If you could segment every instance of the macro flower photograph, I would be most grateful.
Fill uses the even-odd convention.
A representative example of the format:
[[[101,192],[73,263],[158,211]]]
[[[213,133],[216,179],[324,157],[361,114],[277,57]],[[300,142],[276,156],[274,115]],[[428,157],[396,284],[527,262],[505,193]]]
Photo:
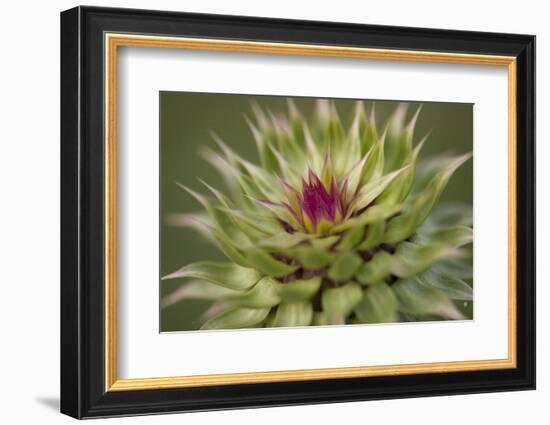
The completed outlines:
[[[384,100],[341,99],[176,92],[160,92],[160,244],[160,327],[161,332],[235,329],[384,324],[473,319],[473,104]]]

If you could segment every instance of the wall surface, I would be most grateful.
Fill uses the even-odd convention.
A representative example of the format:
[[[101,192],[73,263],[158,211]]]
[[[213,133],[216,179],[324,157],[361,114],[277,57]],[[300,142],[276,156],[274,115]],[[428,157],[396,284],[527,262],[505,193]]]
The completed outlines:
[[[30,423],[69,423],[73,420],[58,413],[59,349],[59,30],[59,12],[77,4],[70,1],[57,0],[46,2],[13,1],[3,4],[1,17],[2,51],[0,87],[1,128],[0,159],[0,184],[2,199],[0,211],[0,278],[2,289],[0,300],[0,326],[2,338],[0,356],[1,422],[7,424]],[[550,156],[550,126],[544,118],[549,116],[550,32],[546,3],[538,1],[469,1],[454,2],[394,0],[390,2],[362,2],[343,0],[337,2],[282,0],[267,2],[239,0],[135,1],[98,1],[96,5],[289,18],[487,31],[537,34],[538,190],[538,389],[534,392],[507,393],[264,409],[116,419],[108,423],[142,424],[146,423],[231,424],[282,423],[370,423],[451,424],[484,423],[513,424],[527,421],[533,424],[549,423],[550,416],[547,406],[550,395],[550,366],[546,360],[550,357],[550,313],[543,303],[549,298],[550,250],[546,241],[550,236],[550,203],[544,183],[550,181],[550,168],[544,164]]]

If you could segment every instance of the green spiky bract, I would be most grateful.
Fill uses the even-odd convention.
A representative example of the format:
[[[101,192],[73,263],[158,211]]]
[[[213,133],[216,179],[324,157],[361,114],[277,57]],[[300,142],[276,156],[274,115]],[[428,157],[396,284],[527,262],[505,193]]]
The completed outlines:
[[[418,161],[426,137],[415,143],[414,130],[420,107],[406,123],[407,106],[400,103],[382,131],[377,127],[373,104],[367,116],[363,102],[358,102],[349,129],[343,127],[333,102],[319,99],[314,119],[309,123],[291,101],[287,115],[272,115],[253,105],[255,120],[249,123],[259,156],[259,165],[243,159],[214,135],[220,149],[205,152],[206,159],[220,172],[227,184],[227,194],[205,184],[205,194],[194,192],[182,185],[203,207],[203,212],[184,215],[179,223],[193,227],[218,247],[229,260],[223,263],[200,262],[187,265],[163,278],[184,280],[182,287],[165,301],[164,306],[185,299],[204,299],[213,301],[212,307],[204,314],[202,329],[297,326],[456,319],[467,318],[458,306],[472,299],[471,262],[463,261],[468,251],[466,246],[472,242],[471,207],[438,205],[440,196],[454,171],[471,156],[440,157],[435,161]]]

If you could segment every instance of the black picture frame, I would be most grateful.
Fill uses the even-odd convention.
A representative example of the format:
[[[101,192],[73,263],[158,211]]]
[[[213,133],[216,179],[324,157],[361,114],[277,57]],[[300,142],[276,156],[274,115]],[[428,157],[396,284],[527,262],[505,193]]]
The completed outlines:
[[[535,389],[535,37],[530,35],[505,34],[259,18],[89,7],[77,7],[61,13],[61,356],[61,412],[76,418],[81,418],[305,404]],[[128,33],[308,44],[513,56],[517,58],[517,240],[517,368],[509,369],[307,381],[111,392],[105,391],[104,292],[104,144],[104,36],[105,32]]]

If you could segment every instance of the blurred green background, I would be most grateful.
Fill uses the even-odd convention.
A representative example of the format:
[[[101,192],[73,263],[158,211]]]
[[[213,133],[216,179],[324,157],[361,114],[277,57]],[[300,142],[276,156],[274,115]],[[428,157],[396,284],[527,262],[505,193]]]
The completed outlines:
[[[216,261],[225,259],[223,255],[193,230],[169,225],[166,219],[170,214],[200,211],[202,207],[190,196],[174,183],[179,182],[193,189],[204,192],[204,187],[198,182],[199,177],[216,188],[225,189],[222,178],[198,153],[206,146],[216,150],[217,146],[210,135],[213,130],[227,144],[245,158],[257,162],[255,143],[244,118],[244,114],[251,116],[250,102],[255,100],[261,107],[285,113],[287,109],[286,97],[176,92],[160,92],[160,189],[161,193],[160,218],[160,272],[162,276],[194,261]],[[423,107],[415,129],[415,143],[431,130],[431,134],[420,155],[420,159],[444,153],[458,154],[473,151],[473,105],[450,103],[423,103]],[[199,316],[209,306],[209,302],[199,301],[183,301],[160,310],[161,331],[195,330],[201,326]],[[458,201],[473,204],[473,161],[468,161],[454,175],[443,194],[441,201]],[[376,117],[379,128],[384,124],[399,102],[376,100]],[[337,99],[336,104],[340,116],[345,126],[351,122],[355,100]],[[315,98],[292,98],[306,117],[311,118],[315,104]],[[161,298],[178,288],[183,280],[159,281]],[[409,118],[420,103],[409,102],[410,106],[408,112]],[[367,110],[370,111],[370,101],[366,100]]]

